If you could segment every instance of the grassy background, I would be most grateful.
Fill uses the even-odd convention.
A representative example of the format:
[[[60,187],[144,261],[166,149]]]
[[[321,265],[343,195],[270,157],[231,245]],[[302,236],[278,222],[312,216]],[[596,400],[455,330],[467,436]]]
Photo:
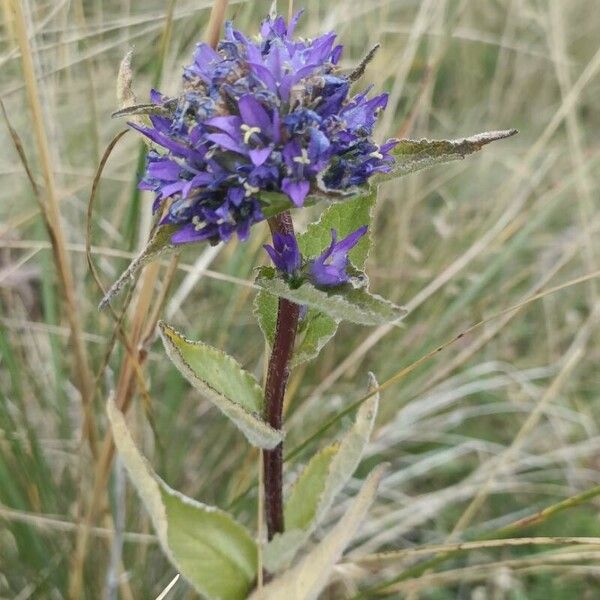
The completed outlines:
[[[411,308],[402,328],[371,330],[344,324],[317,362],[299,369],[292,377],[288,399],[289,448],[295,446],[362,393],[370,369],[383,381],[474,323],[536,294],[599,269],[600,95],[599,11],[594,0],[395,0],[306,2],[301,35],[336,29],[345,45],[344,66],[352,66],[377,41],[383,46],[363,79],[391,93],[378,136],[457,137],[491,129],[519,127],[520,135],[487,148],[475,157],[382,187],[369,270],[373,289]],[[600,475],[599,281],[591,278],[492,319],[414,370],[384,393],[375,437],[358,477],[381,460],[392,463],[378,499],[329,596],[344,598],[405,573],[403,581],[363,597],[500,600],[596,598],[600,595],[599,553],[592,547],[508,546],[474,550],[449,558],[417,578],[414,555],[389,561],[384,567],[358,561],[367,554],[492,535],[493,530],[598,486]],[[93,496],[95,460],[82,436],[83,416],[64,297],[40,211],[4,122],[0,155],[0,527],[0,598],[63,598],[80,563],[74,558],[78,527]],[[99,373],[114,331],[112,316],[95,310],[101,295],[89,274],[84,255],[86,211],[93,175],[106,144],[124,124],[109,119],[116,107],[115,80],[120,59],[130,44],[135,45],[135,91],[144,100],[152,84],[175,95],[181,70],[207,23],[209,1],[22,0],[43,118],[31,119],[17,25],[6,0],[1,41],[0,93],[46,203],[50,192],[42,174],[52,171],[76,289],[76,302],[92,372]],[[172,486],[201,500],[229,507],[255,478],[257,457],[223,417],[191,391],[168,362],[152,334],[143,344],[148,354],[143,373],[149,396],[133,395],[130,425],[162,477]],[[252,316],[252,268],[264,258],[265,227],[257,227],[249,243],[217,249],[188,249],[181,258],[161,315],[190,336],[223,348],[256,374],[263,369],[264,343]],[[175,574],[152,540],[148,521],[118,462],[100,500],[100,512],[85,550],[82,598],[155,598]],[[105,286],[115,279],[145,236],[150,198],[135,191],[142,144],[130,133],[110,156],[99,191],[93,225],[94,260]],[[600,536],[596,500],[592,497],[538,523],[509,533],[513,536]],[[92,412],[100,437],[107,430],[103,403],[122,375],[123,345],[117,344],[97,385]],[[262,1],[233,3],[228,11],[240,26],[254,31],[270,4]],[[256,496],[254,489],[232,504],[239,519],[255,528]],[[124,319],[132,337],[137,323],[152,320],[140,309]],[[155,306],[161,292],[158,284],[138,295]],[[41,157],[35,127],[49,139],[49,156]],[[177,583],[169,598],[193,598],[184,582]],[[316,440],[300,458],[305,460],[325,440]],[[303,461],[297,460],[287,468],[291,478]],[[332,518],[347,504],[343,497]]]

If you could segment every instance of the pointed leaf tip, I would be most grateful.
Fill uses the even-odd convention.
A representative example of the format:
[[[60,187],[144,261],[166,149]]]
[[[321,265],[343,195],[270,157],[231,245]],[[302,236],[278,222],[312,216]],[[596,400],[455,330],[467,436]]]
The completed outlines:
[[[392,170],[388,173],[376,175],[371,182],[375,185],[436,165],[462,159],[480,150],[489,143],[514,136],[518,133],[517,129],[502,130],[485,132],[462,138],[448,140],[410,139],[401,139],[392,151],[395,161]]]
[[[133,77],[131,63],[132,65],[133,49],[131,46],[125,54],[120,64],[117,79],[117,100],[122,108],[136,104],[136,98],[134,93],[132,90],[132,83]]]
[[[192,341],[184,337],[172,327],[161,321],[158,325],[160,333],[167,355],[183,376],[239,428],[252,445],[270,450],[283,440],[284,433],[273,428],[262,419],[264,399],[262,390],[255,378],[241,367],[236,360],[219,350],[199,341]]]

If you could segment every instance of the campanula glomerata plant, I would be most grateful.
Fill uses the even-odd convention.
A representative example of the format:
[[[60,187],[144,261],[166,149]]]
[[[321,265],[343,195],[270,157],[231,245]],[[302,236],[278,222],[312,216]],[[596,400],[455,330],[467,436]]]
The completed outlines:
[[[172,97],[152,90],[149,104],[125,106],[118,114],[131,116],[130,125],[148,140],[148,153],[140,188],[154,193],[154,227],[146,248],[103,300],[105,306],[135,271],[161,253],[178,251],[183,245],[227,243],[234,235],[243,241],[253,234],[254,225],[267,221],[273,241],[263,246],[273,265],[257,268],[254,312],[270,349],[264,387],[231,357],[201,341],[190,341],[163,321],[158,325],[167,354],[182,375],[223,413],[262,454],[266,539],[257,539],[227,512],[180,495],[157,477],[134,445],[121,412],[110,401],[108,409],[116,445],[130,476],[150,514],[162,548],[182,575],[205,597],[232,600],[250,597],[271,599],[314,598],[327,586],[333,567],[356,532],[374,498],[383,470],[378,467],[365,481],[350,508],[317,545],[311,544],[312,533],[323,523],[335,499],[356,470],[371,432],[379,404],[378,384],[371,374],[369,389],[354,414],[354,423],[339,441],[315,453],[290,488],[285,487],[283,401],[291,368],[316,358],[343,319],[365,326],[398,322],[406,311],[370,292],[364,265],[368,251],[378,184],[438,163],[461,158],[513,132],[493,132],[458,140],[375,140],[374,129],[388,95],[360,85],[360,79],[375,49],[353,68],[342,67],[343,48],[332,31],[309,40],[295,36],[300,12],[288,22],[275,14],[265,19],[254,38],[226,23],[224,37],[215,48],[198,43],[191,64],[183,69],[181,91]],[[310,204],[320,206],[320,218],[298,235],[293,216]]]

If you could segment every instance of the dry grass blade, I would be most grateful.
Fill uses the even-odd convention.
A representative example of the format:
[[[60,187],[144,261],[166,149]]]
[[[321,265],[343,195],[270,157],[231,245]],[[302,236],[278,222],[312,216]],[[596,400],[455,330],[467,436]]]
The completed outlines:
[[[397,551],[384,552],[355,558],[354,563],[365,564],[371,568],[375,566],[384,566],[390,562],[401,561],[427,555],[445,552],[465,552],[476,550],[536,545],[545,546],[572,546],[576,548],[580,546],[600,546],[600,538],[590,537],[525,537],[519,538],[498,539],[429,545]]]
[[[21,53],[21,59],[27,94],[32,115],[32,122],[44,176],[46,200],[41,203],[53,248],[55,263],[63,291],[64,299],[67,306],[67,317],[71,329],[75,364],[75,369],[85,417],[84,432],[93,454],[95,454],[97,433],[92,411],[94,393],[93,382],[81,325],[71,264],[62,227],[59,206],[59,198],[54,176],[54,169],[41,104],[40,97],[23,8],[19,0],[9,0],[13,12],[16,36]]]
[[[229,0],[214,0],[213,3],[205,35],[206,42],[212,47],[215,48],[219,40]]]
[[[167,596],[168,594],[175,585],[181,576],[178,573],[169,583],[156,599],[157,600],[164,600]]]
[[[582,358],[589,340],[600,316],[600,304],[595,309],[582,326],[565,355],[561,369],[520,428],[509,447],[500,455],[492,459],[482,469],[487,475],[484,482],[453,528],[450,539],[466,528],[471,522],[485,501],[489,493],[490,487],[498,473],[509,463],[520,450],[530,433],[537,425],[547,406],[561,390],[574,368],[578,365]]]

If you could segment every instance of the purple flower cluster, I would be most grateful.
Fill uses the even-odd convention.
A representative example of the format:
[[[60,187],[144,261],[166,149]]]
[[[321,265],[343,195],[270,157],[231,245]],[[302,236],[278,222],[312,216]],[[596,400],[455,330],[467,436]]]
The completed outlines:
[[[342,240],[337,241],[337,230],[331,229],[332,240],[330,245],[320,256],[309,260],[304,266],[296,238],[292,235],[275,233],[273,237],[273,246],[265,245],[264,247],[278,270],[291,285],[300,285],[305,278],[318,287],[333,287],[341,285],[349,281],[351,277],[347,270],[350,264],[349,255],[350,250],[359,242],[361,237],[367,232],[367,227],[363,226],[350,234]]]
[[[162,110],[150,115],[151,127],[131,124],[159,147],[149,151],[145,175],[139,187],[156,192],[154,211],[160,211],[163,223],[178,225],[171,241],[177,244],[206,240],[227,240],[234,232],[242,239],[247,237],[250,227],[263,219],[261,191],[282,192],[296,206],[302,206],[307,195],[318,187],[333,192],[342,192],[366,182],[373,173],[389,171],[393,158],[389,153],[396,143],[393,139],[378,147],[371,138],[377,115],[386,106],[387,94],[368,97],[368,91],[350,96],[351,77],[342,73],[338,65],[343,47],[335,44],[335,33],[328,33],[312,40],[293,39],[293,34],[299,14],[288,25],[281,16],[263,21],[258,41],[251,40],[227,23],[224,38],[215,50],[203,43],[197,45],[193,63],[184,70],[182,95],[177,99],[166,98],[154,90],[150,99]]]

